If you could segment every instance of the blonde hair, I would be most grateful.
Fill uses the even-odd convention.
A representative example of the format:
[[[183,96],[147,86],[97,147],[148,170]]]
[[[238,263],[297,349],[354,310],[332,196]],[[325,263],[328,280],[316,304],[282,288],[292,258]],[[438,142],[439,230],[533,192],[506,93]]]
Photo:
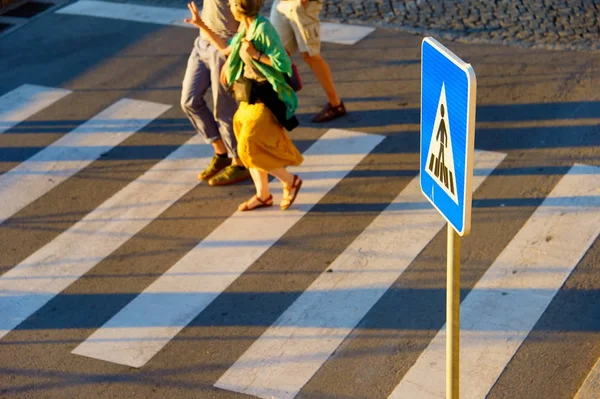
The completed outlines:
[[[234,0],[236,7],[240,12],[243,15],[247,17],[255,17],[258,15],[263,4],[263,0]]]

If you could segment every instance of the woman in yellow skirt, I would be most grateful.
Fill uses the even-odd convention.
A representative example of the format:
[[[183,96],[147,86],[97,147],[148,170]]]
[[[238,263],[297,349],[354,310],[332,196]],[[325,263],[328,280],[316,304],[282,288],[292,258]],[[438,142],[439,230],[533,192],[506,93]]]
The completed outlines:
[[[273,198],[268,189],[268,174],[273,175],[283,183],[283,199],[280,205],[282,210],[288,209],[293,203],[302,185],[301,179],[287,171],[286,167],[301,165],[303,158],[286,133],[299,125],[294,115],[297,107],[297,96],[285,77],[292,74],[291,61],[282,44],[276,31],[267,19],[259,14],[262,0],[230,0],[230,8],[234,18],[240,22],[240,28],[237,34],[227,43],[207,27],[198,15],[198,10],[193,2],[188,5],[193,17],[184,21],[199,27],[216,47],[229,57],[221,73],[221,79],[224,84],[234,87],[235,96],[240,104],[234,118],[233,125],[238,144],[238,156],[249,170],[256,188],[256,194],[237,208],[242,212],[273,205]]]

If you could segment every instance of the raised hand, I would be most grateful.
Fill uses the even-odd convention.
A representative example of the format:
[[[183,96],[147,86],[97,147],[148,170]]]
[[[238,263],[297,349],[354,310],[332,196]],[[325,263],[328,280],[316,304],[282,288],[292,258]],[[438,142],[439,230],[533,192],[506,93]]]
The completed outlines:
[[[190,10],[192,18],[188,18],[184,19],[184,22],[191,24],[198,27],[199,28],[205,28],[206,26],[204,22],[201,18],[196,5],[193,1],[187,4],[189,10]]]
[[[260,54],[259,53],[251,42],[245,39],[243,39],[240,51],[245,53],[251,58],[256,58]]]

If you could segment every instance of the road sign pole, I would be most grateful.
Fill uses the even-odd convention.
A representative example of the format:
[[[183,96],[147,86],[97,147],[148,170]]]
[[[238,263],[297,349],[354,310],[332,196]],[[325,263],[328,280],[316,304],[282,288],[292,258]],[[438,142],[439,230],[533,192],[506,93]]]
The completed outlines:
[[[460,343],[460,252],[461,237],[449,223],[447,225],[447,299],[446,316],[447,320],[446,327],[446,399],[459,399],[459,365]]]
[[[476,77],[473,68],[433,38],[427,37],[422,40],[421,83],[420,173],[420,183],[422,193],[447,221],[447,291],[446,322],[446,399],[459,399],[460,317],[460,255],[461,237],[470,234],[471,218],[474,145],[474,133],[476,105]]]

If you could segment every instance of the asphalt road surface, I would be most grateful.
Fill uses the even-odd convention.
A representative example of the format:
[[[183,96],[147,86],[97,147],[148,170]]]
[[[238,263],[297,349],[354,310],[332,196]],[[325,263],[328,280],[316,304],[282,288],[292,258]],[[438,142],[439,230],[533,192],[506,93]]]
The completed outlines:
[[[322,48],[350,114],[325,125],[310,124],[310,118],[325,102],[320,86],[299,57],[295,57],[304,82],[298,113],[302,124],[290,135],[307,160],[294,170],[306,181],[295,205],[285,213],[275,208],[240,214],[236,206],[253,194],[251,183],[214,188],[195,179],[212,155],[181,111],[179,97],[185,64],[197,31],[187,27],[50,11],[0,39],[0,398],[444,398],[445,374],[446,223],[421,194],[418,183],[422,36],[381,29],[365,32],[356,44],[325,42]],[[476,152],[471,235],[462,239],[461,294],[461,398],[573,399],[600,358],[600,88],[598,53],[581,51],[557,51],[441,41],[474,68],[477,77]],[[272,182],[276,204],[281,198],[281,186]],[[125,11],[111,16],[126,19],[137,14]],[[330,26],[333,37],[342,28]]]

